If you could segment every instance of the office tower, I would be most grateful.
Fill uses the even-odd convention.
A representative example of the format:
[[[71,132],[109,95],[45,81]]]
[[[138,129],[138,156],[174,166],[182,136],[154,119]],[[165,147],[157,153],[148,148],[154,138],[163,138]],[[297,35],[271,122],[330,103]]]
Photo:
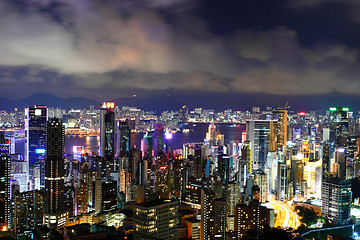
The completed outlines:
[[[154,130],[153,137],[153,146],[154,154],[155,156],[159,156],[163,154],[164,152],[164,131],[162,123],[155,123],[153,126]]]
[[[225,240],[226,238],[227,214],[226,216],[227,208],[226,210],[227,204],[225,200],[226,199],[215,199],[214,204],[214,238],[212,239],[218,239]]]
[[[337,177],[343,179],[347,178],[346,177],[346,170],[347,156],[346,152],[348,151],[344,148],[336,148],[334,154],[334,161],[331,167],[331,174],[333,177]]]
[[[57,228],[64,225],[68,222],[69,213],[65,210],[64,201],[64,147],[65,149],[64,127],[61,120],[54,118],[47,123],[46,134],[46,146],[45,169],[45,200],[44,223],[50,228]]]
[[[242,146],[240,152],[241,150],[241,156],[238,157],[237,160],[238,161],[237,166],[238,164],[237,180],[240,186],[242,192],[243,192],[246,185],[247,178],[249,174],[250,174],[252,170],[251,157],[251,146],[249,141],[245,141]]]
[[[134,205],[133,214],[134,212],[134,239],[162,239],[177,240],[178,209],[178,202],[174,199],[170,200],[166,199],[159,199]]]
[[[101,179],[97,179],[95,182],[95,195],[96,201],[95,203],[96,213],[109,212],[107,211],[115,210],[117,207],[117,182],[113,180],[107,179],[105,180]]]
[[[219,176],[221,181],[223,184],[227,184],[229,183],[230,173],[230,156],[225,154],[222,154],[218,156],[218,176]]]
[[[349,135],[348,129],[349,125],[349,108],[345,107],[331,107],[330,110],[330,141],[334,143],[335,143],[336,147],[344,147],[346,146],[346,142]]]
[[[227,186],[226,192],[227,212],[227,230],[230,231],[234,231],[234,224],[235,206],[238,205],[240,202],[240,195],[243,191],[238,183],[229,183]]]
[[[246,125],[247,131],[246,129],[247,135],[247,141],[250,141],[251,150],[251,154],[252,170],[263,169],[265,168],[267,153],[275,150],[276,136],[276,121],[258,120],[248,120]]]
[[[346,224],[350,219],[350,211],[352,198],[351,183],[349,180],[343,180],[343,179],[328,177],[330,178],[323,179],[322,188],[322,216],[325,218],[330,220],[336,224]]]
[[[9,227],[10,223],[10,197],[11,199],[10,192],[10,144],[9,140],[4,137],[4,132],[0,132],[0,230],[7,231]]]
[[[25,124],[26,137],[25,148],[25,160],[28,161],[29,167],[29,174],[30,178],[34,178],[34,183],[31,189],[37,189],[44,188],[45,182],[45,146],[46,126],[48,118],[48,110],[46,106],[36,105],[34,107],[30,107],[25,109],[25,117],[26,115]]]
[[[216,198],[216,195],[214,191],[205,186],[205,187],[201,189],[201,214],[200,235],[200,239],[225,239],[226,227],[226,221],[227,217],[226,214],[226,205],[227,205],[225,200],[221,198]]]
[[[287,172],[288,174],[288,167],[286,163],[278,163],[278,171],[277,176],[278,176],[276,189],[277,197],[278,200],[283,200],[287,199],[288,181],[287,182],[288,177]]]
[[[208,240],[213,239],[214,239],[214,209],[215,193],[211,190],[206,188],[202,188],[204,189],[201,189],[201,216],[200,235],[200,239]]]
[[[139,179],[139,184],[146,187],[148,184],[148,161],[145,159],[144,159],[139,162],[140,164],[139,170],[139,174],[138,181]]]
[[[276,127],[277,134],[277,138],[276,145],[277,149],[284,150],[284,152],[286,152],[287,132],[287,110],[283,109],[276,109],[278,110],[273,110],[273,115],[274,115],[273,119],[276,120],[277,120],[278,123]]]
[[[100,156],[105,158],[109,165],[112,172],[118,167],[115,163],[115,142],[116,138],[115,129],[115,116],[114,109],[115,105],[114,102],[101,102],[100,113]]]
[[[12,199],[13,205],[12,203],[11,220],[11,225],[15,237],[20,237],[26,231],[30,231],[38,225],[43,225],[43,197],[40,191],[36,190],[37,191],[29,191],[20,193],[18,192],[14,194],[14,198]]]
[[[258,186],[259,186],[260,193],[259,191],[260,197],[259,202],[262,203],[263,203],[267,202],[269,194],[269,187],[267,174],[262,170],[256,170],[254,173],[254,184]]]
[[[152,136],[148,135],[148,133],[146,133],[141,141],[141,145],[142,157],[148,159],[153,155],[153,140]]]
[[[243,238],[247,233],[247,231],[254,231],[259,235],[265,226],[274,227],[274,209],[269,209],[265,207],[260,205],[257,201],[252,201],[248,205],[244,204],[240,204],[236,206],[235,215],[235,231],[237,239]]]
[[[131,131],[128,122],[123,122],[119,121],[118,124],[118,133],[117,135],[119,147],[118,146],[119,152],[119,157],[123,157],[130,153],[130,145]]]
[[[193,178],[189,178],[185,187],[184,192],[182,196],[183,201],[190,205],[195,207],[196,208],[200,208],[201,206],[201,195],[203,184],[203,182],[197,179]],[[187,181],[184,181],[184,185],[186,182]]]
[[[185,159],[189,159],[192,163],[192,175],[196,178],[208,177],[209,175],[209,166],[208,162],[206,158],[207,146],[202,143],[191,143],[187,144],[183,144],[183,158]]]
[[[330,148],[330,144],[327,140],[325,143],[324,141],[323,149],[322,166],[322,172],[323,178],[326,178],[330,176],[331,168],[331,161]]]

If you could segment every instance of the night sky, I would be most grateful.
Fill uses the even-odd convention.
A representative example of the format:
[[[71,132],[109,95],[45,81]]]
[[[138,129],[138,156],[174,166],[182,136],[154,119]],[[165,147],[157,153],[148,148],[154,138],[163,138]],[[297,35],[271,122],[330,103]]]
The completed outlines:
[[[360,0],[186,0],[0,0],[0,97],[16,99],[39,92],[48,93],[63,97],[82,96],[96,99],[128,97],[135,93],[142,98],[159,94],[194,92],[224,94],[263,93],[277,95],[347,94],[360,95],[360,60],[359,56],[360,38]]]

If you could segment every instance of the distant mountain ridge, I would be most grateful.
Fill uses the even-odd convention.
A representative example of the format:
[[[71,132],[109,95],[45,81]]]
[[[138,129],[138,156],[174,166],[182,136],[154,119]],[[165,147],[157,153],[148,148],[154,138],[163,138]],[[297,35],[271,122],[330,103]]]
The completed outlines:
[[[192,110],[197,107],[201,107],[205,109],[213,109],[216,111],[222,111],[226,109],[240,110],[241,111],[250,110],[254,106],[260,107],[263,111],[266,106],[279,107],[284,107],[285,103],[289,101],[290,110],[297,111],[305,111],[318,110],[325,111],[331,106],[336,106],[339,101],[341,106],[349,107],[351,111],[360,111],[359,101],[360,103],[360,96],[356,95],[327,94],[317,95],[289,96],[281,96],[258,93],[209,93],[179,92],[171,95],[158,96],[147,98],[134,97],[126,98],[106,99],[104,100],[115,101],[116,106],[125,106],[136,107],[148,111],[154,111],[158,114],[166,110],[179,110],[181,106],[186,105]],[[94,105],[95,109],[100,107],[100,102],[91,98],[79,97],[66,98],[58,97],[54,95],[46,93],[36,93],[29,97],[17,100],[13,100],[4,98],[0,98],[0,110],[13,111],[16,106],[19,110],[29,106],[38,105],[45,105],[49,107],[60,108],[70,110],[71,108],[76,109],[89,109],[89,105]]]

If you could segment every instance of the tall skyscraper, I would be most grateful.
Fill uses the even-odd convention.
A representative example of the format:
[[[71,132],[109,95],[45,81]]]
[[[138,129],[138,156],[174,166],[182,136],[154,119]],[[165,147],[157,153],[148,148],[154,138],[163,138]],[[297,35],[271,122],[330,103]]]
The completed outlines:
[[[129,122],[118,122],[118,136],[120,146],[119,147],[120,153],[119,151],[119,156],[122,157],[126,156],[130,151],[130,140],[131,134],[130,127],[128,123]]]
[[[4,138],[4,132],[0,132],[0,230],[5,231],[9,228],[10,214],[10,186],[10,145],[9,140]]]
[[[278,110],[273,110],[274,120],[275,120],[279,121],[276,123],[278,123],[276,127],[277,134],[277,138],[276,145],[277,149],[279,149],[283,148],[284,150],[284,152],[286,152],[287,132],[287,110],[283,109],[276,109]]]
[[[65,146],[64,129],[62,122],[59,119],[55,118],[49,121],[47,125],[46,134],[46,147],[45,170],[45,201],[44,222],[48,227],[53,228],[57,228],[66,224],[69,216],[67,211],[65,211],[64,200],[64,150]]]
[[[112,171],[116,170],[117,167],[115,163],[115,141],[116,137],[115,130],[115,116],[114,109],[115,105],[114,102],[102,102],[101,104],[100,121],[100,157],[105,157],[107,162],[108,162]]]
[[[156,156],[159,156],[164,153],[164,131],[162,123],[155,123],[154,126],[153,144],[154,148],[153,148],[155,157]]]
[[[250,141],[251,150],[251,154],[252,170],[263,169],[265,168],[266,160],[268,151],[275,151],[276,135],[276,121],[254,120],[249,120],[246,125],[247,131],[246,129],[247,135],[247,141]]]
[[[201,214],[200,235],[200,239],[208,240],[213,239],[225,239],[226,227],[226,221],[227,217],[226,212],[226,205],[227,205],[225,200],[221,198],[216,198],[216,193],[208,187],[203,187],[201,190]]]
[[[349,125],[349,108],[345,107],[331,107],[330,110],[330,140],[331,142],[335,142],[336,147],[342,147],[346,146],[347,140],[349,133],[348,129]]]
[[[33,106],[25,109],[25,117],[26,115],[25,124],[26,135],[25,150],[25,158],[29,165],[29,173],[31,179],[32,177],[34,181],[32,189],[39,189],[44,187],[45,181],[45,144],[46,126],[48,118],[48,110],[46,106],[38,105]]]

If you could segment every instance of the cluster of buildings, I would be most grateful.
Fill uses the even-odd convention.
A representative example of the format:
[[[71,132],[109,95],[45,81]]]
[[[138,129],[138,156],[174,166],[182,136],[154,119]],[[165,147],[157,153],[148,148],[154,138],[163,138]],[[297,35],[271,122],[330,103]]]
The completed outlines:
[[[171,149],[170,144],[172,137],[167,123],[155,121],[152,115],[152,132],[147,132],[141,141],[141,149],[131,147],[131,132],[136,130],[132,123],[132,118],[145,113],[131,108],[121,109],[127,113],[123,116],[118,116],[114,102],[102,102],[98,110],[91,109],[85,114],[92,114],[94,119],[98,119],[99,137],[99,150],[97,154],[86,154],[82,146],[76,147],[72,156],[65,156],[65,127],[74,128],[63,122],[64,112],[60,110],[50,112],[46,106],[33,106],[25,110],[24,124],[25,146],[24,156],[15,152],[15,134],[0,132],[0,230],[11,231],[15,238],[58,233],[69,240],[91,235],[93,239],[103,239],[110,227],[114,227],[125,236],[131,236],[135,239],[241,239],[251,230],[259,232],[267,226],[274,227],[275,219],[274,210],[263,205],[274,199],[281,201],[316,199],[322,199],[322,216],[336,224],[346,224],[350,219],[350,209],[352,202],[351,179],[359,176],[360,166],[358,156],[360,147],[358,123],[348,108],[334,107],[324,115],[312,113],[288,113],[287,109],[268,109],[262,112],[255,107],[246,122],[246,129],[239,138],[226,142],[214,123],[219,116],[230,120],[238,113],[228,110],[216,116],[200,109],[189,111],[185,105],[176,113],[178,124],[194,121],[193,118],[209,117],[210,123],[203,142],[184,143],[182,149]],[[87,122],[79,111],[77,122]],[[163,113],[163,119],[170,117]],[[17,115],[17,121],[23,117]]]

